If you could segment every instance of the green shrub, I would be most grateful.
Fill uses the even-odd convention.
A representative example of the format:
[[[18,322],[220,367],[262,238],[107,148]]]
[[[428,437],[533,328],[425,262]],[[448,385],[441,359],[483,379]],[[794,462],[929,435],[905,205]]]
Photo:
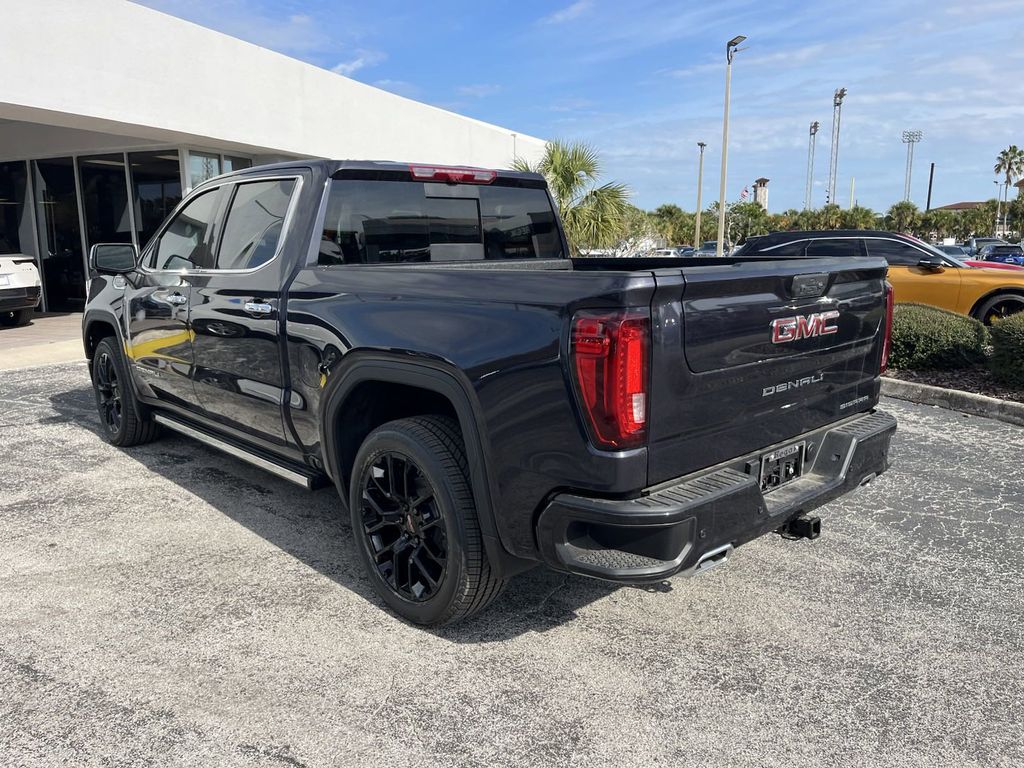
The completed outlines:
[[[1024,312],[1020,312],[1002,320],[994,322],[990,330],[991,340],[993,351],[990,364],[994,378],[1004,384],[1024,388]]]
[[[985,326],[977,320],[930,306],[915,304],[899,304],[895,307],[890,365],[898,369],[923,369],[950,370],[970,367],[985,360],[986,355],[987,333]]]

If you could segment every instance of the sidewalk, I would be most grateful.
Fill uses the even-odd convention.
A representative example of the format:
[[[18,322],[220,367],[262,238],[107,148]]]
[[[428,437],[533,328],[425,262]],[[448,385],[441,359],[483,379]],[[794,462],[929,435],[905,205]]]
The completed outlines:
[[[36,313],[29,325],[18,327],[0,327],[0,370],[52,363],[79,361],[85,359],[81,336],[81,313],[53,314]]]

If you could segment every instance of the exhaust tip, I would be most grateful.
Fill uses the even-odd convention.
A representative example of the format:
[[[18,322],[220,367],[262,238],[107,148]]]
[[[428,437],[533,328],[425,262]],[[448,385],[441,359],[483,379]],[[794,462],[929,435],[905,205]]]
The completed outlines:
[[[705,553],[700,557],[692,572],[694,576],[699,573],[703,573],[713,568],[727,564],[729,558],[734,548],[732,544],[727,544]]]

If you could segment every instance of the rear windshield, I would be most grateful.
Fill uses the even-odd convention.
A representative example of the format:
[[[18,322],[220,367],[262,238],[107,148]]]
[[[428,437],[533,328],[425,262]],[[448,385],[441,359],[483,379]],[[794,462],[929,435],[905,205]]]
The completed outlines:
[[[1010,246],[992,246],[991,252],[995,254],[1018,254],[1022,253],[1022,248],[1019,246],[1008,245]]]
[[[562,244],[553,209],[545,189],[518,186],[451,184],[412,181],[345,179],[334,179],[331,186],[318,260],[320,265],[385,264],[563,258]]]

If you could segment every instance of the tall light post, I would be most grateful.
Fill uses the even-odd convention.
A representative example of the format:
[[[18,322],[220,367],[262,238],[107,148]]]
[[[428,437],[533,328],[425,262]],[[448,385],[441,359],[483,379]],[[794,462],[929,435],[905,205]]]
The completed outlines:
[[[833,103],[833,115],[830,160],[828,182],[826,190],[826,206],[835,202],[838,165],[838,155],[842,104],[847,92],[846,88],[835,89]]]
[[[907,130],[902,132],[902,142],[908,144],[908,149],[905,180],[905,191],[904,200],[908,202],[911,198],[911,185],[913,152],[914,144],[922,140],[923,134],[920,130]]]
[[[998,237],[998,229],[1001,216],[1002,188],[1002,182],[995,180],[992,182],[997,185],[997,209],[993,236]]]
[[[814,121],[810,123],[809,132],[809,139],[808,162],[804,206],[804,210],[809,210],[811,206],[814,161],[816,137],[819,127],[819,121]]]
[[[728,145],[729,110],[730,102],[731,68],[734,55],[741,43],[746,40],[746,36],[740,34],[727,42],[727,62],[725,87],[722,152],[718,227],[716,253],[718,257],[723,257],[726,213],[725,207]]]
[[[704,151],[706,147],[706,142],[698,142],[699,152],[699,163],[697,189],[697,199],[695,221],[694,247],[699,249],[701,242],[701,221],[702,199],[702,185],[703,167]]]

